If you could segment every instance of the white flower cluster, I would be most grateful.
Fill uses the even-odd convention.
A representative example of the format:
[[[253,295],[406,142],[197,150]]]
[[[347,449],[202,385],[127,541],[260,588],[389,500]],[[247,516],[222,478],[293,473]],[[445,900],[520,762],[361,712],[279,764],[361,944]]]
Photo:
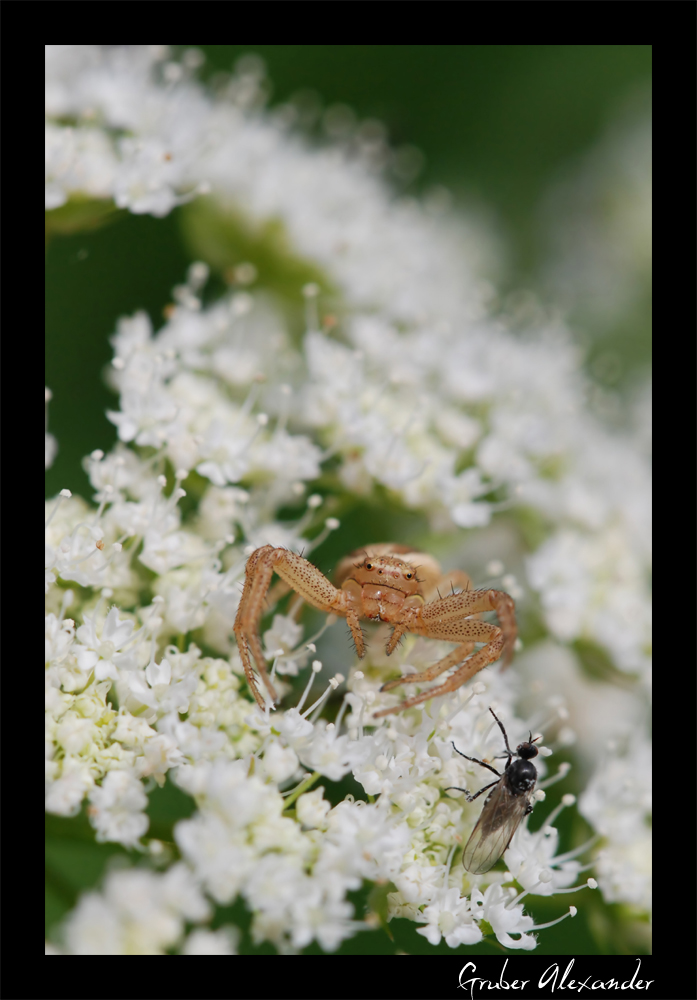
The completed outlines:
[[[585,790],[579,802],[579,811],[605,840],[605,846],[599,854],[596,863],[599,884],[607,901],[630,903],[650,912],[652,899],[651,860],[652,758],[650,745],[641,733],[633,733],[623,747],[610,746],[593,778]]]
[[[96,506],[65,494],[48,505],[46,551],[47,810],[63,815],[77,814],[85,797],[98,838],[140,848],[147,831],[147,790],[170,775],[196,801],[197,813],[174,828],[181,862],[164,872],[112,872],[102,892],[84,898],[63,925],[66,953],[235,953],[235,935],[201,928],[184,938],[184,921],[204,923],[211,915],[203,894],[225,906],[241,894],[253,916],[252,935],[289,952],[316,940],[328,951],[361,928],[345,895],[365,881],[394,883],[388,913],[417,920],[430,943],[474,944],[485,921],[507,948],[533,948],[535,926],[520,902],[523,895],[568,891],[580,868],[571,855],[555,857],[556,835],[520,831],[505,858],[523,894],[501,872],[473,877],[451,867],[452,856],[480,809],[441,792],[464,781],[451,741],[474,757],[501,751],[486,708],[504,705],[512,742],[529,728],[514,717],[510,674],[459,692],[453,706],[413,712],[368,732],[383,656],[373,644],[334,724],[322,719],[323,699],[304,709],[318,660],[299,705],[268,716],[250,700],[231,635],[246,557],[267,543],[307,553],[340,524],[320,513],[324,497],[312,493],[297,521],[279,520],[281,507],[298,504],[321,474],[326,495],[380,496],[423,513],[431,527],[459,544],[458,529],[487,527],[494,515],[534,528],[537,547],[527,561],[528,584],[537,592],[547,632],[560,642],[583,640],[602,646],[620,672],[648,678],[648,472],[630,439],[611,436],[587,415],[578,352],[560,322],[530,304],[494,321],[487,310],[490,291],[469,265],[467,236],[426,204],[391,200],[380,181],[335,146],[311,151],[286,130],[283,115],[264,115],[258,62],[246,61],[215,98],[192,81],[196,52],[175,63],[163,47],[47,47],[47,209],[87,196],[158,216],[205,191],[255,224],[280,219],[293,252],[322,268],[341,317],[323,316],[320,287],[306,286],[306,332],[299,343],[259,277],[259,291],[235,290],[204,310],[200,297],[207,266],[193,263],[161,331],[142,312],[117,323],[111,377],[121,402],[110,415],[120,442],[108,456],[97,450],[85,460]],[[263,641],[277,674],[296,675],[314,651],[291,612],[276,616]],[[303,782],[306,769],[333,782],[351,772],[375,801],[330,803]],[[595,826],[617,852],[613,870],[634,865],[612,823]],[[438,653],[421,639],[394,656],[405,668]],[[559,719],[549,708],[555,678],[547,676],[540,726]],[[634,890],[623,897],[617,876],[607,875],[611,899],[644,902]],[[149,908],[130,905],[128,893],[149,898]],[[597,808],[583,813],[595,825]]]

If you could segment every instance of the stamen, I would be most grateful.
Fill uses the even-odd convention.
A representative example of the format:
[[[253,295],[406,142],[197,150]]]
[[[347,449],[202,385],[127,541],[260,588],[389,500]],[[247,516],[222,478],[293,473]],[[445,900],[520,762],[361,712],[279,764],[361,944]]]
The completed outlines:
[[[337,673],[329,682],[329,687],[322,698],[317,701],[313,707],[317,706],[316,710],[310,719],[310,722],[314,725],[320,715],[323,701],[325,696],[328,695],[330,690],[335,690],[345,679],[341,673]],[[333,724],[329,723],[324,731],[328,732],[334,729]],[[313,709],[307,709],[308,713]]]
[[[584,888],[589,888],[593,889],[597,888],[597,883],[593,878],[589,878],[586,882],[579,885],[565,888],[555,888],[554,895],[579,891]]]
[[[48,518],[45,523],[45,527],[48,527],[64,498],[69,498],[73,495],[69,489],[64,489],[60,491],[53,508]]]
[[[547,778],[543,781],[538,783],[538,788],[545,789],[565,778],[571,769],[572,765],[568,762],[561,762],[555,775]]]
[[[443,719],[441,725],[442,728],[447,728],[452,719],[462,710],[466,707],[473,698],[477,695],[483,694],[486,690],[486,686],[482,682],[477,682],[468,689],[464,688],[458,689],[456,701],[460,701],[450,714]]]
[[[235,452],[233,457],[236,459],[243,455],[250,447],[258,436],[262,429],[267,426],[269,418],[267,414],[263,413],[258,413],[255,419],[257,426],[245,443],[242,444],[239,449]]]
[[[514,896],[510,902],[506,904],[505,909],[511,910],[527,895],[534,892],[537,887],[549,883],[553,881],[553,872],[548,869],[541,869],[539,879],[533,886],[528,889],[524,890],[516,896]]]
[[[294,529],[297,536],[301,536],[306,529],[310,526],[314,517],[314,511],[323,503],[323,498],[318,494],[313,494],[307,498],[306,503],[307,507],[306,511],[294,526]],[[308,547],[306,551],[312,551]]]
[[[244,420],[249,414],[253,408],[259,395],[261,384],[267,379],[263,374],[259,374],[254,377],[253,382],[241,407],[238,415],[240,420]]]
[[[567,913],[552,921],[550,921],[541,925],[535,925],[525,932],[527,933],[539,930],[545,929],[559,923],[570,916],[573,917],[577,914],[577,908],[572,905]]]
[[[349,704],[348,699],[348,692],[344,697],[342,704],[336,718],[335,723],[337,734],[339,734],[341,729],[341,725],[345,711]]]
[[[112,500],[113,489],[114,488],[108,485],[104,487],[103,495],[98,508],[93,519],[93,524],[96,524],[99,520],[103,512],[105,505]]]
[[[601,835],[596,833],[592,836],[582,845],[564,854],[556,856],[554,860],[555,865],[559,865],[569,860],[571,860],[583,853],[592,846],[599,840]],[[593,867],[594,862],[589,864],[578,870],[585,870],[590,867]]]
[[[559,804],[550,814],[538,833],[538,842],[543,839],[547,830],[552,828],[553,823],[563,810],[566,807],[568,807],[574,804],[576,800],[575,795],[567,794],[562,797],[561,801]]]
[[[325,691],[315,703],[302,714],[302,718],[306,718],[315,709],[319,707],[327,698],[331,691],[336,690],[340,683],[336,676],[329,680],[327,689]],[[320,668],[321,670],[321,663]]]
[[[363,738],[363,721],[366,704],[366,698],[365,698],[356,692],[354,692],[361,702],[361,706],[356,726],[357,736],[352,738]],[[354,675],[354,679],[362,679],[364,675],[363,675],[362,671],[356,671]]]
[[[308,642],[304,640],[294,649],[288,652],[279,649],[276,654],[280,660],[292,659],[301,652],[303,646],[313,652],[316,652],[315,640],[319,639],[329,627],[337,621],[337,616],[331,614],[326,617],[325,622],[319,631],[312,636]],[[301,597],[301,604],[297,607],[299,608],[303,602]],[[294,617],[290,613],[288,617]]]
[[[87,555],[76,561],[73,565],[80,566],[93,556],[96,552],[100,551],[96,544],[94,549],[90,551]]]
[[[273,653],[274,657],[270,675],[271,682],[273,683],[275,677],[276,669],[278,661],[283,653],[283,649],[277,650]]]
[[[560,720],[565,722],[569,717],[569,712],[565,705],[561,704],[556,704],[552,706],[552,714],[547,713],[545,716],[535,714],[531,720],[532,728],[546,732],[555,727]]]
[[[296,706],[297,711],[300,712],[308,695],[314,679],[314,674],[319,673],[322,668],[322,662],[316,659],[312,664],[311,672],[306,687],[300,700]],[[274,670],[275,668],[276,661],[274,661]]]
[[[332,531],[337,530],[340,526],[340,522],[338,519],[330,517],[325,520],[325,526],[318,536],[311,541],[307,549],[308,553],[323,543]]]
[[[454,854],[458,844],[454,844],[449,852],[446,863],[445,868],[444,887],[447,888],[448,884],[449,875]]]

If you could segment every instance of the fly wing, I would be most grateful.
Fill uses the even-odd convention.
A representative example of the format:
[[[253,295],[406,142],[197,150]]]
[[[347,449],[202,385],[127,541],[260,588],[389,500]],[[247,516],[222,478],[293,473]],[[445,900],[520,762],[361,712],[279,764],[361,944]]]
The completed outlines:
[[[472,832],[463,852],[463,863],[466,870],[474,874],[481,874],[490,870],[506,850],[519,824],[527,812],[532,793],[512,793],[506,781],[502,779],[488,796],[479,819]]]

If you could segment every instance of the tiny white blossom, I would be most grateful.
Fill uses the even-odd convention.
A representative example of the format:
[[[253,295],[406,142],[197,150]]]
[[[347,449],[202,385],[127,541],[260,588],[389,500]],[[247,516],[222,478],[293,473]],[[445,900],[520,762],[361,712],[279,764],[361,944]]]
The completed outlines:
[[[284,782],[294,774],[298,766],[298,758],[295,752],[290,748],[283,748],[279,742],[275,741],[265,751],[263,763],[264,770],[274,782],[279,783]]]
[[[426,921],[426,926],[418,929],[418,933],[423,935],[433,945],[438,945],[444,936],[449,947],[457,947],[463,944],[475,944],[482,940],[482,932],[474,921],[469,899],[461,897],[457,888],[439,889],[434,900],[424,908],[422,916],[417,919]]]
[[[327,824],[327,818],[330,808],[329,804],[323,797],[325,789],[321,786],[317,789],[299,796],[296,807],[298,818],[304,827],[308,829],[318,828],[325,829]]]
[[[132,651],[120,653],[119,650],[130,644],[134,636],[134,623],[129,620],[121,621],[117,608],[111,608],[100,628],[94,617],[85,619],[85,624],[76,629],[79,642],[74,646],[79,668],[84,671],[94,670],[97,680],[118,679],[118,670],[135,670],[137,665]]]
[[[203,929],[194,929],[187,937],[180,951],[181,955],[233,955],[237,954],[239,935],[237,928],[231,927],[224,927],[214,931]]]
[[[534,937],[528,932],[535,926],[532,917],[525,915],[523,905],[511,905],[510,895],[497,883],[488,886],[483,894],[476,888],[472,890],[471,899],[473,913],[477,918],[486,920],[492,927],[498,941],[506,947],[514,949],[531,950],[535,948],[536,942]],[[519,938],[512,938],[510,934],[520,934]]]
[[[101,786],[93,788],[90,794],[90,816],[97,832],[97,841],[117,841],[129,847],[135,846],[148,828],[149,822],[144,813],[148,801],[141,783],[126,771],[113,770],[106,775]]]

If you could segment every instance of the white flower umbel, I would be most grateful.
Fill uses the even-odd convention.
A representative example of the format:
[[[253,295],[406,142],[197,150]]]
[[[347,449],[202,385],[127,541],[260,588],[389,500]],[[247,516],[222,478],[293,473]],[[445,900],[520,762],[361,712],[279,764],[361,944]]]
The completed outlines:
[[[598,856],[597,869],[599,886],[608,900],[630,903],[642,910],[650,910],[652,886],[651,818],[652,796],[652,756],[650,744],[643,734],[636,732],[622,746],[612,743],[607,747],[599,766],[581,798],[579,805],[580,812],[604,839],[604,845]]]
[[[65,817],[85,809],[98,837],[138,851],[144,866],[109,874],[102,888],[82,897],[59,931],[66,954],[232,954],[240,946],[235,929],[211,931],[212,909],[242,899],[251,915],[250,937],[289,954],[315,941],[328,952],[371,923],[357,920],[347,894],[367,883],[396,886],[387,896],[387,914],[417,921],[428,942],[470,946],[492,931],[506,948],[533,948],[535,925],[522,898],[571,891],[582,867],[574,852],[559,855],[553,814],[521,824],[504,859],[510,870],[470,877],[459,858],[483,804],[446,789],[487,779],[452,750],[492,761],[504,749],[489,706],[505,721],[512,748],[534,731],[548,732],[559,748],[585,737],[566,722],[552,669],[543,674],[530,712],[516,715],[516,671],[489,670],[455,693],[375,723],[372,712],[401,698],[378,691],[389,675],[429,667],[449,645],[410,635],[389,661],[380,635],[336,702],[331,698],[352,665],[338,630],[319,623],[310,636],[293,595],[273,614],[282,586],[269,595],[263,647],[281,703],[262,712],[250,694],[231,635],[248,555],[265,543],[306,553],[343,527],[335,514],[362,501],[418,514],[424,529],[421,542],[461,568],[468,545],[483,586],[507,588],[519,602],[522,631],[561,644],[596,644],[639,705],[647,690],[648,471],[642,448],[601,428],[587,412],[579,350],[560,321],[538,307],[489,315],[490,289],[478,276],[466,222],[438,213],[435,200],[397,200],[352,143],[334,140],[314,150],[288,130],[288,110],[263,111],[265,83],[259,60],[246,59],[215,95],[195,83],[196,51],[174,60],[166,47],[47,47],[47,210],[68,213],[87,202],[99,216],[115,206],[160,217],[184,201],[200,228],[215,224],[284,234],[273,252],[291,276],[313,269],[317,280],[304,282],[305,330],[299,335],[261,262],[233,262],[232,289],[204,309],[201,298],[208,266],[193,262],[159,331],[143,312],[117,320],[109,379],[119,403],[108,413],[120,440],[108,455],[97,448],[84,462],[95,496],[90,504],[65,490],[46,507],[46,808]],[[605,896],[643,904],[644,840],[629,841],[613,809],[614,791],[594,778],[583,813],[605,839],[597,873]],[[148,837],[147,797],[168,776],[196,807],[173,827],[173,845]],[[351,773],[368,801],[322,792]],[[577,675],[581,664],[573,648],[563,649]],[[307,670],[294,694],[287,679]],[[624,722],[640,717],[625,700]],[[366,541],[347,536],[348,549]]]

